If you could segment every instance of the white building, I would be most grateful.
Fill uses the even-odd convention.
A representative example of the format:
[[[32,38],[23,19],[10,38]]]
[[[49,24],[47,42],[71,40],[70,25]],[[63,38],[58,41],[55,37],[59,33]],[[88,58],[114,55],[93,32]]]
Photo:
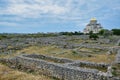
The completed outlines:
[[[98,33],[102,28],[102,27],[100,23],[97,23],[97,20],[94,18],[93,17],[90,21],[90,23],[86,25],[86,27],[83,32],[85,34],[91,32],[89,31],[93,31],[93,33]]]

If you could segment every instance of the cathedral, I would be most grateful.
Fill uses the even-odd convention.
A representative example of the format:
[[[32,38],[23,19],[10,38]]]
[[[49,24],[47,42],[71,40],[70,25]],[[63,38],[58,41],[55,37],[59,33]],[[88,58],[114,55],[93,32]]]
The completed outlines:
[[[88,24],[87,23],[86,27],[83,32],[85,34],[91,32],[89,31],[93,31],[93,33],[98,33],[102,28],[101,24],[96,22],[98,21],[94,18],[92,18]]]

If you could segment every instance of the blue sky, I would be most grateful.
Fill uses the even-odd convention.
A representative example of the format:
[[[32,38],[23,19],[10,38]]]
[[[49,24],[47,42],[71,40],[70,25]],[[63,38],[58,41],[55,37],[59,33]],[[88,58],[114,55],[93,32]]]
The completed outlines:
[[[91,18],[95,17],[102,26],[106,29],[119,28],[120,30],[120,0],[0,0],[0,33],[4,33],[2,32],[9,33],[27,33],[46,32],[52,32],[71,31],[83,31],[84,28]]]

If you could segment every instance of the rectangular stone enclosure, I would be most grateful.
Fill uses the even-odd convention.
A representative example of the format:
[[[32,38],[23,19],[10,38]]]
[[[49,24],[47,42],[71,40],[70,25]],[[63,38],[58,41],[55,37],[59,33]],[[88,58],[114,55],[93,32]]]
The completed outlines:
[[[26,54],[22,55],[12,58],[8,59],[8,60],[11,65],[16,67],[17,68],[27,70],[33,70],[35,72],[48,76],[57,78],[61,80],[120,80],[114,77],[108,76],[110,75],[104,75],[107,74],[107,69],[109,65],[110,64],[98,63],[88,62],[84,61],[72,60],[65,58],[60,58],[48,56],[42,55],[37,55],[35,54],[25,55]],[[103,68],[103,72],[102,70]]]

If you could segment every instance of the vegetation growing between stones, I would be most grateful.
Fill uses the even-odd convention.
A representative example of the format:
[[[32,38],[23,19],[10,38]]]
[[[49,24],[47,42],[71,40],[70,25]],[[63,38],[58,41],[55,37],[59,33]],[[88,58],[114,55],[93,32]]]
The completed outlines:
[[[82,64],[79,66],[83,68],[96,69],[103,72],[107,72],[107,68],[105,67],[100,68],[102,67],[89,66],[84,64]]]
[[[120,76],[120,64],[114,64],[112,67],[112,74],[115,76]]]
[[[18,55],[22,54],[20,53],[30,54],[34,54],[32,53],[47,55],[52,56],[65,58],[69,58],[75,60],[82,60],[94,62],[104,62],[109,63],[113,61],[115,57],[115,54],[109,55],[106,54],[106,51],[101,51],[100,53],[99,49],[97,50],[98,49],[83,48],[79,48],[76,50],[68,49],[64,49],[57,47],[54,45],[51,46],[52,45],[47,46],[40,46],[42,47],[38,46],[34,46],[26,48],[22,50],[20,50],[13,54],[8,55],[4,54],[0,56],[3,57],[8,58],[12,56],[12,57]]]
[[[97,38],[97,40],[89,39],[89,36],[87,35],[81,35],[81,36],[70,34],[71,35],[65,34],[63,35],[65,36],[58,36],[62,34],[58,34],[41,34],[37,33],[39,34],[25,34],[21,35],[17,34],[16,35],[10,34],[6,34],[1,37],[0,38],[0,42],[1,40],[2,48],[0,45],[0,58],[9,58],[23,54],[33,54],[33,53],[37,54],[41,54],[49,56],[65,58],[67,58],[75,60],[80,60],[94,62],[100,63],[102,62],[106,63],[110,63],[114,61],[115,57],[116,54],[107,54],[108,50],[105,48],[109,47],[113,47],[117,41],[119,37],[117,36],[111,36],[107,38],[104,39],[106,40],[101,41],[103,37],[102,35],[100,36],[97,34],[99,36],[100,42]],[[113,66],[113,75],[118,76],[119,76],[119,71],[117,70],[120,70],[116,65],[114,68]],[[46,61],[51,62],[58,63],[62,63],[52,60],[46,59]],[[81,66],[84,67],[90,68],[92,69],[96,67],[85,66]],[[97,70],[106,71],[106,69],[101,69],[101,68]],[[34,73],[34,71],[28,71],[28,74],[30,73]],[[0,64],[1,66],[5,66],[1,64]],[[78,35],[77,31],[75,34],[77,33]],[[25,73],[26,74],[27,76],[27,73]],[[120,45],[119,43],[118,45]]]
[[[49,77],[41,75],[36,75],[29,73],[24,72],[13,69],[10,68],[2,64],[0,64],[0,80],[54,80],[49,78]]]

